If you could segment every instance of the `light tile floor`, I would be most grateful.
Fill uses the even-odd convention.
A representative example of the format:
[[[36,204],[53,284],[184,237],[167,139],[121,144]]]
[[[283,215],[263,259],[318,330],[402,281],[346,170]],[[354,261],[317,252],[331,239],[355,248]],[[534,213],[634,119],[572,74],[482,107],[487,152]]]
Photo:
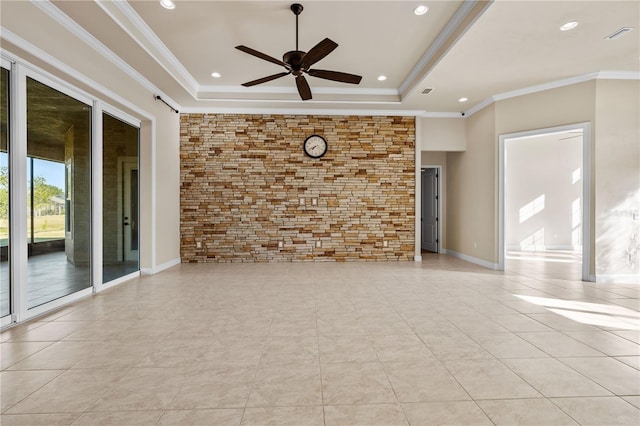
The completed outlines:
[[[511,260],[506,273],[490,271],[444,255],[425,255],[423,263],[372,263],[186,264],[129,282],[2,333],[1,412],[3,425],[61,424],[88,425],[408,425],[450,424],[455,425],[590,425],[640,425],[640,319],[637,307],[640,291],[638,284],[596,284],[577,281],[573,272],[553,266],[553,273],[537,274],[531,264]]]

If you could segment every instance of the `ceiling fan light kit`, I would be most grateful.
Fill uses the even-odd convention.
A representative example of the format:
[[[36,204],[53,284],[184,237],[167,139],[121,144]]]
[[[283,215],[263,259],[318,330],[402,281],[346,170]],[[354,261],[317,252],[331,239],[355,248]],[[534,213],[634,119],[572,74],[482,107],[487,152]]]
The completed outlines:
[[[307,100],[312,99],[312,95],[310,87],[304,75],[305,73],[314,77],[345,83],[355,84],[359,84],[362,78],[361,76],[342,72],[316,69],[311,69],[311,66],[318,62],[338,47],[338,44],[328,38],[322,40],[307,52],[299,50],[298,41],[298,17],[303,10],[303,5],[295,3],[289,7],[296,17],[296,49],[285,53],[282,61],[248,47],[241,45],[235,47],[237,49],[254,56],[272,63],[283,66],[286,71],[241,84],[243,86],[248,87],[274,80],[285,76],[291,74],[295,77],[297,90],[302,100]]]

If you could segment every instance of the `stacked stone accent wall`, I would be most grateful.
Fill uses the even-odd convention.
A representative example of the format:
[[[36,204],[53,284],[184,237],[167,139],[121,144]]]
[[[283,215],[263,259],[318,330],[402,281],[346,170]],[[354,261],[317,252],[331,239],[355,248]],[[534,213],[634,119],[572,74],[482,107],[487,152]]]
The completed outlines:
[[[414,251],[415,137],[415,121],[414,117],[182,114],[181,119],[181,257],[183,262],[239,262],[298,261],[413,260]],[[319,134],[328,141],[329,149],[324,157],[314,160],[303,153],[303,142],[310,134]]]

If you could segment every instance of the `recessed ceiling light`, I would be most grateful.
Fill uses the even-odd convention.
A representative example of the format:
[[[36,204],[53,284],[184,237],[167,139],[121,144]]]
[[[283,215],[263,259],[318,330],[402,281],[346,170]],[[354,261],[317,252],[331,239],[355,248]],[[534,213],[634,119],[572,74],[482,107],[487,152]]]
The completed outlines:
[[[417,15],[422,15],[426,14],[429,8],[425,5],[420,5],[414,9],[414,14]]]
[[[160,0],[160,2],[161,6],[165,8],[170,10],[175,9],[176,5],[175,4],[172,0]]]
[[[562,25],[560,28],[561,31],[568,31],[573,29],[577,27],[579,23],[576,21],[571,21]]]
[[[381,75],[377,77],[378,82],[379,81],[383,81],[387,79],[387,77],[385,75]]]
[[[468,98],[464,97],[462,97],[458,99],[458,102],[462,103],[468,101]]]
[[[215,78],[220,78],[221,76],[221,74],[217,72],[213,72],[212,71],[211,76]]]

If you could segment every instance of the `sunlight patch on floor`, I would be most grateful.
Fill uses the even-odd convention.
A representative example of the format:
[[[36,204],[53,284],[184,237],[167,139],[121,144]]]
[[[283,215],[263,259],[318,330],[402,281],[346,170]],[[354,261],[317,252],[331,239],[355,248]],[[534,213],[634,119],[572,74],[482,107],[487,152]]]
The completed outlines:
[[[626,330],[640,330],[640,313],[636,311],[620,306],[549,298],[520,295],[515,294],[515,296],[530,303],[545,307],[550,311],[563,316],[574,321],[585,324],[608,327]]]

